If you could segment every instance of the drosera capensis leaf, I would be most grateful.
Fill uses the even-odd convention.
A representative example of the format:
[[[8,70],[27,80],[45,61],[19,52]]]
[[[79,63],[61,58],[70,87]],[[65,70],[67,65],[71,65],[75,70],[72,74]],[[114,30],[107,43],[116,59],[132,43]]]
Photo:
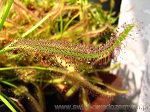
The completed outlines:
[[[0,52],[1,53],[8,50],[7,49],[15,48],[14,49],[14,50],[18,49],[21,53],[22,52],[29,54],[35,52],[35,53],[38,52],[42,55],[51,55],[61,57],[69,58],[69,59],[85,61],[88,63],[92,63],[93,62],[95,63],[102,60],[102,62],[106,63],[109,58],[109,57],[113,52],[114,49],[118,47],[121,43],[127,36],[128,34],[132,29],[135,25],[133,24],[128,24],[127,26],[126,24],[124,31],[118,34],[117,33],[119,32],[113,34],[111,38],[103,45],[99,47],[90,46],[79,44],[73,44],[69,42],[58,40],[39,39],[19,39],[12,43],[8,46],[2,50]]]

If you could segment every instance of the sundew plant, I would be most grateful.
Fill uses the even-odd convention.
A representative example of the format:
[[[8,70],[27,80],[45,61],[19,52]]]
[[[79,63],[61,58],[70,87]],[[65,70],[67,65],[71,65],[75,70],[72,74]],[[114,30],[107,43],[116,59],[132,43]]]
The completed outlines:
[[[31,104],[34,112],[42,112],[46,111],[44,97],[45,91],[43,91],[51,85],[54,89],[47,93],[52,94],[62,93],[67,98],[73,97],[78,90],[81,95],[81,103],[88,108],[89,101],[88,98],[88,94],[114,96],[118,93],[123,94],[127,93],[127,90],[119,90],[110,86],[109,84],[105,84],[99,77],[98,71],[99,72],[109,71],[119,65],[115,65],[112,69],[108,66],[115,55],[114,50],[119,51],[123,40],[127,37],[129,37],[129,33],[135,25],[132,23],[122,25],[122,30],[113,25],[118,18],[112,16],[116,13],[112,12],[114,5],[114,1],[111,0],[110,5],[110,11],[104,11],[101,5],[93,3],[88,0],[42,0],[38,1],[34,0],[5,0],[0,2],[1,9],[0,12],[0,85],[0,99],[12,112],[26,112],[25,107],[16,99],[19,97],[24,97],[28,99],[29,104]],[[100,88],[101,85],[111,90],[111,92]]]

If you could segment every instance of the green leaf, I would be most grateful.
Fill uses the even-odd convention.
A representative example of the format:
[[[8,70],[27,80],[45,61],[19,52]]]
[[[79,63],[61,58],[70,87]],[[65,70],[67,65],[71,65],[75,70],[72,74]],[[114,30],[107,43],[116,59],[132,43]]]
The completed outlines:
[[[17,112],[13,106],[13,105],[10,104],[10,101],[9,103],[6,97],[3,93],[0,93],[0,100],[13,112]]]
[[[4,11],[2,15],[3,16],[1,20],[0,18],[0,30],[1,30],[4,23],[7,17],[11,7],[14,1],[15,0],[9,0],[9,2],[6,0],[4,1],[8,4],[5,4],[5,9],[2,11]]]

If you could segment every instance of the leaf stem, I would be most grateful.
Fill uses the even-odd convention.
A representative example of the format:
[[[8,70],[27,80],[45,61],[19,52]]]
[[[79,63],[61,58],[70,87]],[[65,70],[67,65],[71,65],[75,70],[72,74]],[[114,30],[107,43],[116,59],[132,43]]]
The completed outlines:
[[[88,88],[89,88],[94,91],[100,94],[111,96],[117,95],[113,92],[107,92],[101,89],[87,81],[85,78],[78,73],[74,72],[68,72],[67,70],[58,68],[53,68],[55,67],[51,68],[53,67],[49,68],[51,67],[47,68],[41,67],[29,66],[25,66],[27,67],[12,67],[0,68],[0,71],[5,70],[19,69],[23,69],[30,68],[38,70],[45,70],[57,72],[61,73],[78,82],[79,85],[82,85]]]
[[[15,0],[10,0],[10,2],[8,2],[8,3],[5,7],[6,10],[3,11],[5,11],[2,19],[0,22],[0,30],[1,30],[4,23],[7,17],[11,7],[14,1]]]

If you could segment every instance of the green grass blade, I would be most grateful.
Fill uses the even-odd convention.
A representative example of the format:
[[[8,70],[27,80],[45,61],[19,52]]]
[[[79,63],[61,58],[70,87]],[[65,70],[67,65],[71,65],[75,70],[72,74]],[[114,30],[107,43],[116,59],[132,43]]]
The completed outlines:
[[[17,107],[15,108],[19,110],[19,112],[23,112],[19,106],[12,100],[4,94],[2,93],[1,93],[6,99],[7,100],[15,107]],[[14,111],[13,110],[13,112],[14,112]]]
[[[11,0],[7,3],[9,4],[6,4],[5,8],[7,8],[3,11],[5,11],[3,15],[2,13],[3,17],[0,21],[0,30],[1,30],[4,23],[7,17],[11,7],[14,1],[15,0]],[[7,0],[5,0],[5,1],[6,1]]]
[[[0,100],[13,112],[17,112],[13,106],[9,103],[6,97],[3,93],[0,93]]]
[[[16,88],[17,88],[17,86],[7,81],[1,80],[0,79],[0,83],[2,83],[11,87]]]

